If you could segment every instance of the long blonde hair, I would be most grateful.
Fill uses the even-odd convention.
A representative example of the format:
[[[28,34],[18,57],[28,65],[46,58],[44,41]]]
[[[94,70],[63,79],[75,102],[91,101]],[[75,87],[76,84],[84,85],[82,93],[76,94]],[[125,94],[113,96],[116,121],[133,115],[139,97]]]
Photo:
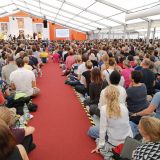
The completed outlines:
[[[107,102],[105,103],[107,103],[107,107],[106,110],[107,114],[109,117],[110,118],[120,118],[121,116],[121,111],[119,102],[118,98],[120,94],[118,89],[114,86],[113,85],[109,85],[106,90],[105,94]]]
[[[109,57],[107,53],[106,53],[102,55],[102,60],[104,63],[106,69],[108,69],[109,65]]]
[[[151,142],[156,142],[160,141],[160,120],[156,118],[152,117],[142,117],[139,123],[139,124],[147,135],[149,136]]]

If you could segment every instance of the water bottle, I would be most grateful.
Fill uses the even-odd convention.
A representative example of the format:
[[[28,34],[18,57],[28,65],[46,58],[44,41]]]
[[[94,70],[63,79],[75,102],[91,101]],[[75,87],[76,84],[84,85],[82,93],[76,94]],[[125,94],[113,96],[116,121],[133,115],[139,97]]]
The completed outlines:
[[[88,98],[88,94],[86,92],[84,98],[87,99]]]
[[[25,128],[25,122],[24,115],[22,115],[19,119],[19,124],[18,122],[17,127],[21,128]]]
[[[25,102],[24,106],[24,110],[23,108],[24,113],[24,117],[26,121],[30,120],[30,115],[28,107]]]

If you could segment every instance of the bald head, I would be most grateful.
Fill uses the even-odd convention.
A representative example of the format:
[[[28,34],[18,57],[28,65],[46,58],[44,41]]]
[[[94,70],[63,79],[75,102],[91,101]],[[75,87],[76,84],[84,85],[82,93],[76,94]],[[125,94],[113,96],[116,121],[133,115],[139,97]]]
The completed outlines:
[[[14,61],[14,59],[13,54],[8,54],[7,57],[7,61],[10,62]]]

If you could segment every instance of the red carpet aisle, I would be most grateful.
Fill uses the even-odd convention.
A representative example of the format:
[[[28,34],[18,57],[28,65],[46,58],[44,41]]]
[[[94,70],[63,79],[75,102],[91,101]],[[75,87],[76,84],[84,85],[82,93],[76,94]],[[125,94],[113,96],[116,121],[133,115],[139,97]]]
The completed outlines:
[[[37,83],[41,90],[41,94],[36,98],[35,97],[34,102],[38,104],[39,110],[34,114],[35,116],[31,121],[31,125],[35,126],[36,130],[34,137],[35,143],[37,144],[37,148],[30,155],[30,160],[100,160],[103,158],[99,155],[90,153],[95,146],[95,142],[88,137],[86,133],[90,125],[90,123],[85,113],[72,88],[64,84],[65,77],[61,77],[61,71],[59,68],[58,64],[54,64],[52,61],[43,67],[43,76],[38,79]]]

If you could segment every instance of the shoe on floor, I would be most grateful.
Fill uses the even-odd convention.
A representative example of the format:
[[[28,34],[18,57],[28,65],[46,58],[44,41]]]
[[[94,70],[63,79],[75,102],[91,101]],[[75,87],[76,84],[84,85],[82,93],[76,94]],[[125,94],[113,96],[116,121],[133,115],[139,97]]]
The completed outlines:
[[[33,151],[36,147],[36,144],[32,143],[29,149],[29,152]]]

